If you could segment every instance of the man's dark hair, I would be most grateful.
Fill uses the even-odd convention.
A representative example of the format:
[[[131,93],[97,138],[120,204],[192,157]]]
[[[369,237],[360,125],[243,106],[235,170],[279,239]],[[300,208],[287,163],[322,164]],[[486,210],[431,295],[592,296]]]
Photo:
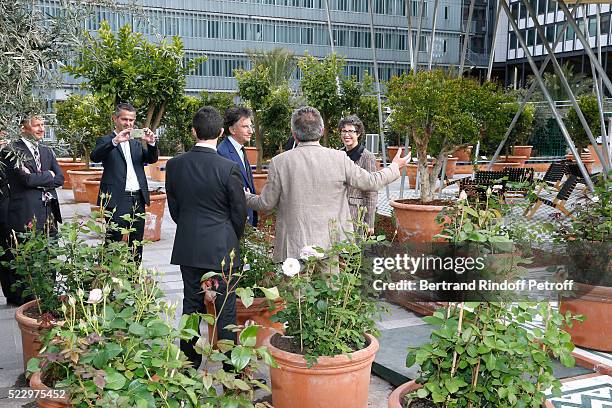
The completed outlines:
[[[223,120],[219,112],[214,107],[206,106],[200,109],[195,115],[192,121],[192,126],[196,132],[196,136],[198,140],[211,140],[218,137],[223,126]]]
[[[136,110],[132,104],[125,102],[117,104],[114,114],[116,116],[118,116],[119,115],[121,111],[136,112]]]
[[[232,107],[225,110],[224,123],[224,129],[229,132],[228,128],[232,126],[242,118],[248,118],[252,117],[252,111],[245,107]]]

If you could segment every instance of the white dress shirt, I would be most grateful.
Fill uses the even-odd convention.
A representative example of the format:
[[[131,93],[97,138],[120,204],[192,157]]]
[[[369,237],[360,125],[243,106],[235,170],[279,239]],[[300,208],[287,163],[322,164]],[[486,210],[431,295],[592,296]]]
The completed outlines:
[[[124,155],[126,162],[126,178],[125,191],[132,192],[140,190],[140,186],[135,171],[132,159],[130,145],[128,140],[118,144],[118,146],[122,151]],[[116,131],[112,133],[116,135]]]

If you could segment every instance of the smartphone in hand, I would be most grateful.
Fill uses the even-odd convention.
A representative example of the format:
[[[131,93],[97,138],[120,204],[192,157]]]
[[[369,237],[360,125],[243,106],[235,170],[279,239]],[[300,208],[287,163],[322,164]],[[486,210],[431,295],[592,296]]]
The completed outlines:
[[[131,138],[136,139],[141,139],[144,137],[145,133],[144,129],[132,129],[130,132],[130,134]]]

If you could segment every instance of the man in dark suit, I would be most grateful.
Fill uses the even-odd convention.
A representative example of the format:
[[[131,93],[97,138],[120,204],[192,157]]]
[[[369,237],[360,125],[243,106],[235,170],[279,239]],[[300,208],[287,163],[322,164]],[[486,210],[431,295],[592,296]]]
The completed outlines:
[[[44,119],[39,116],[30,116],[21,122],[22,137],[11,144],[12,155],[4,154],[6,177],[9,189],[9,195],[5,226],[7,231],[24,232],[34,224],[37,230],[52,234],[57,234],[57,222],[61,222],[61,215],[57,193],[55,189],[62,186],[64,182],[64,177],[52,150],[48,147],[39,143],[45,135],[45,126]],[[20,290],[13,291],[9,289],[17,279],[12,270],[8,277],[2,279],[4,293],[9,303],[21,304],[28,300],[23,298]]]
[[[253,134],[253,127],[251,119],[252,113],[250,109],[242,107],[234,107],[229,109],[225,112],[224,123],[224,128],[229,133],[225,139],[218,145],[217,150],[219,155],[233,161],[239,165],[243,181],[243,185],[251,194],[256,194],[251,166],[248,160],[244,146],[251,138]],[[255,227],[257,226],[258,218],[257,212],[248,208],[248,219],[250,224]]]
[[[204,107],[197,112],[192,121],[192,132],[198,141],[190,151],[168,161],[166,168],[166,190],[170,214],[177,226],[171,260],[172,264],[180,265],[184,287],[183,314],[204,313],[204,300],[201,281],[202,276],[209,271],[215,271],[226,277],[231,263],[235,274],[241,267],[241,258],[239,250],[239,241],[244,232],[246,216],[246,202],[239,165],[218,155],[216,150],[217,140],[223,133],[223,121],[217,110],[211,107]],[[230,339],[236,342],[236,334],[223,328],[230,324],[236,324],[235,294],[232,282],[228,291],[227,282],[220,275],[214,279],[213,288],[216,292],[216,297],[207,292],[206,296],[213,298],[218,316],[217,329],[217,339]],[[197,370],[203,358],[193,349],[197,338],[188,341],[181,341],[181,349]],[[233,262],[229,256],[234,251]],[[227,302],[223,305],[228,292]]]
[[[138,140],[131,137],[136,118],[136,110],[131,104],[123,103],[117,105],[112,118],[116,129],[110,134],[97,139],[95,147],[90,156],[92,162],[102,162],[104,169],[100,185],[98,204],[113,212],[112,221],[120,228],[132,228],[128,238],[128,245],[134,246],[134,257],[136,262],[140,263],[142,258],[142,244],[145,222],[144,218],[145,206],[150,202],[148,186],[144,168],[145,163],[151,164],[156,162],[158,158],[158,150],[155,144],[156,139],[155,134],[148,129],[144,129],[144,134],[141,138],[147,143],[146,147]],[[113,229],[107,236],[107,240],[119,242],[123,239],[120,229]],[[126,221],[122,217],[127,214],[131,216],[132,221]]]

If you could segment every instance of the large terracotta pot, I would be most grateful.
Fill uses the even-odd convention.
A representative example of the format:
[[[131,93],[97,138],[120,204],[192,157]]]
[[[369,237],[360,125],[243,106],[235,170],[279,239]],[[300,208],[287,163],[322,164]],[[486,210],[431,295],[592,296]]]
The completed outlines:
[[[257,195],[261,193],[267,181],[268,173],[267,171],[262,171],[264,172],[258,173],[254,172],[253,174],[254,184],[256,191]]]
[[[101,177],[102,173],[102,170],[68,170],[68,174],[71,179],[73,192],[75,201],[84,203],[88,201],[87,193],[84,181],[88,179],[92,179],[98,176]]]
[[[432,242],[440,240],[432,238],[442,231],[442,226],[435,222],[435,218],[445,206],[433,205],[412,204],[410,200],[393,200],[389,203],[393,208],[397,223],[398,238],[399,242]]]
[[[521,167],[523,167],[528,158],[527,156],[500,156],[499,161],[499,162],[510,163],[520,163]]]
[[[165,180],[165,168],[167,161],[171,159],[171,156],[160,156],[156,162],[152,164],[148,164],[150,177],[155,181],[164,182]]]
[[[82,162],[78,158],[76,162],[69,158],[58,158],[58,164],[63,174],[64,178],[64,183],[62,188],[67,189],[72,189],[72,185],[71,180],[68,174],[68,170],[82,170],[87,168],[87,163]]]
[[[266,342],[269,352],[280,367],[270,369],[272,387],[272,405],[276,408],[316,407],[351,408],[366,408],[368,404],[368,395],[371,366],[379,347],[379,343],[373,336],[366,334],[370,344],[365,348],[352,353],[350,357],[343,355],[331,357],[320,357],[315,365],[309,368],[303,356],[281,350],[272,345],[275,335]]]
[[[398,146],[388,146],[387,149],[387,161],[390,162],[397,153],[397,151],[402,147]]]
[[[36,400],[39,408],[63,408],[72,406],[68,396],[67,391],[60,389],[53,390],[42,382],[40,370],[39,372],[34,373],[30,379],[30,388],[42,391],[40,394],[45,396]],[[52,397],[57,396],[57,399]]]
[[[580,154],[580,157],[585,167],[589,173],[593,173],[593,166],[595,163],[590,153],[585,152]],[[575,163],[576,163],[576,161],[573,155],[574,154],[569,154],[567,155],[566,156],[566,160],[567,159]]]
[[[166,204],[166,194],[161,192],[150,192],[150,204],[146,206],[145,211],[146,213],[144,235],[144,239],[150,241],[159,241],[161,238],[161,230]]]
[[[85,186],[86,191],[87,199],[90,205],[95,206],[97,205],[97,201],[99,194],[101,175],[98,175],[90,179],[88,179],[83,182]]]
[[[458,161],[465,162],[470,162],[471,160],[471,155],[473,147],[474,146],[469,146],[460,148],[456,150],[452,153],[453,155],[454,156],[458,158]]]
[[[392,392],[389,397],[388,402],[388,408],[403,408],[402,402],[403,398],[408,394],[421,388],[422,386],[421,384],[417,384],[414,380],[408,382],[401,385]]]
[[[408,177],[408,182],[409,188],[413,189],[416,188],[416,177],[418,166],[417,164],[408,164],[406,168],[406,172]],[[433,170],[433,166],[432,164],[428,164],[428,168],[430,172],[432,168]]]
[[[446,170],[446,177],[450,179],[454,177],[456,169],[456,166],[458,159],[457,157],[450,157],[447,159]]]
[[[533,146],[529,145],[524,145],[522,146],[513,146],[512,154],[515,156],[525,156],[527,159],[531,157]]]
[[[41,324],[35,319],[24,314],[25,311],[37,307],[37,300],[29,301],[15,310],[15,317],[16,321],[21,332],[21,336],[23,355],[24,370],[26,369],[28,361],[32,358],[39,356],[39,352],[42,346],[40,340],[40,336],[42,331]]]
[[[582,315],[586,318],[584,322],[580,322],[574,321],[572,328],[566,327],[565,330],[571,335],[573,343],[581,347],[608,352],[612,352],[612,313],[612,287],[588,285],[575,282],[573,287],[580,296],[576,299],[566,300],[562,300],[559,307],[562,314],[564,314],[568,311],[576,315]]]
[[[257,148],[255,147],[248,147],[244,146],[247,155],[247,159],[250,165],[256,165],[258,156]]]
[[[601,161],[600,161],[595,149],[593,145],[591,144],[587,146],[592,159],[594,160],[596,165],[600,166],[601,165]],[[603,155],[603,153],[601,149],[601,145],[598,144],[597,149],[597,151],[602,152]]]
[[[284,308],[282,299],[278,299],[274,301],[274,305],[270,311],[270,302],[265,298],[255,298],[252,305],[248,308],[245,307],[240,298],[236,298],[236,316],[238,325],[244,325],[248,322],[253,322],[259,325],[257,334],[256,347],[260,347],[264,345],[267,339],[276,333],[284,333],[283,323],[271,322],[271,317],[273,316]],[[213,340],[213,326],[208,324],[208,338],[211,343],[216,343],[217,337],[215,332]],[[207,313],[215,316],[216,314],[212,303],[206,302],[206,309]]]
[[[503,171],[505,167],[506,168],[508,167],[511,168],[520,168],[522,167],[521,163],[515,162],[494,162],[491,168],[492,171]]]

